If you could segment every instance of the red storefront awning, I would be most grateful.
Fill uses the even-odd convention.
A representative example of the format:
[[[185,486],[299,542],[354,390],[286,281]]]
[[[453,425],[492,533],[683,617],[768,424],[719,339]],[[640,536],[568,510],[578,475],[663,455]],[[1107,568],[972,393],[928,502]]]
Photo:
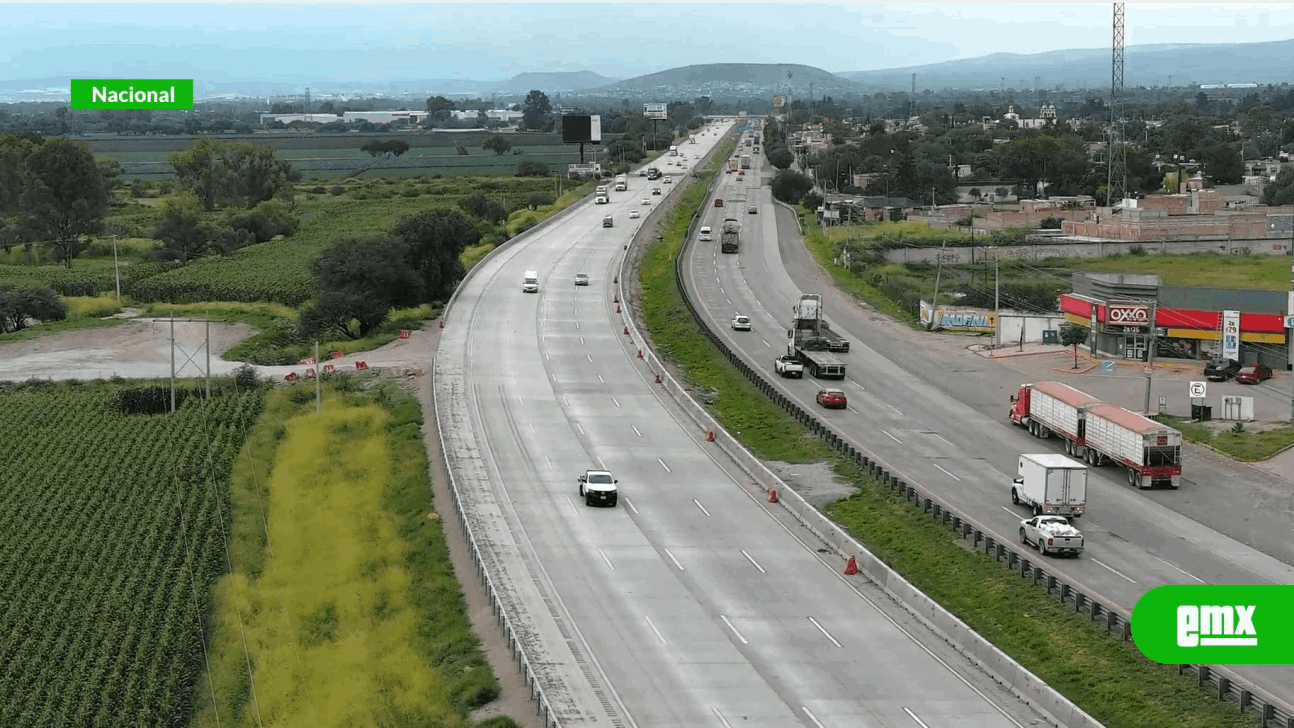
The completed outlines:
[[[1222,314],[1218,311],[1209,311],[1163,308],[1156,309],[1155,326],[1163,328],[1170,328],[1215,331],[1220,327]],[[1281,334],[1285,333],[1284,316],[1276,314],[1246,313],[1242,312],[1240,316],[1241,333],[1268,333]],[[1060,301],[1063,312],[1090,319],[1092,305],[1098,308],[1098,321],[1104,323],[1106,318],[1106,309],[1104,305],[1091,303],[1072,294],[1061,294]]]

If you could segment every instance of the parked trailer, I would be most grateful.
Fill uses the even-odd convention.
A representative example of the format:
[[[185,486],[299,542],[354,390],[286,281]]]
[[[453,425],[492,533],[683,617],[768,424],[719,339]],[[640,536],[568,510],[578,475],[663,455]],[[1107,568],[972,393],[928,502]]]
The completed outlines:
[[[1062,383],[1055,382],[1021,384],[1017,394],[1012,396],[1009,417],[1014,424],[1024,426],[1033,435],[1044,439],[1054,434],[1064,441],[1065,453],[1079,458],[1083,456],[1085,444],[1084,429],[1084,415],[1089,408],[1102,403],[1097,399]]]
[[[1179,431],[1136,413],[1108,404],[1092,406],[1086,413],[1086,446],[1085,459],[1092,465],[1103,465],[1107,460],[1114,461],[1126,468],[1129,484],[1145,489],[1161,484],[1174,489],[1180,488],[1182,435]]]

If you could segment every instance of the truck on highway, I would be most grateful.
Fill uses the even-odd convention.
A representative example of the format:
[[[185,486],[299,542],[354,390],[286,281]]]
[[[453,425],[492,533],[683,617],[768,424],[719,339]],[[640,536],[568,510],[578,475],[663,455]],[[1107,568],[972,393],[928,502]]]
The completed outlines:
[[[678,156],[678,151],[677,146],[671,146],[670,149],[670,156]]]
[[[647,176],[648,180],[655,180],[661,177],[661,172],[659,168],[653,166],[648,168],[647,172]]]
[[[1051,553],[1080,555],[1084,547],[1084,539],[1082,533],[1068,522],[1065,518],[1057,516],[1037,516],[1022,522],[1019,530],[1021,543],[1025,545],[1034,544],[1040,554],[1045,555]]]
[[[740,165],[742,169],[751,169],[751,154],[744,154],[740,156]]]
[[[739,160],[735,157],[729,159],[727,163],[728,173],[736,172],[738,170]]]
[[[1126,469],[1128,484],[1145,489],[1161,484],[1174,489],[1180,488],[1182,434],[1175,429],[1128,410],[1108,404],[1099,404],[1088,409],[1086,419],[1086,460],[1096,467],[1112,460]]]
[[[802,378],[804,373],[804,365],[793,355],[788,354],[779,357],[775,359],[775,372],[785,378]]]
[[[628,175],[622,174],[615,177],[615,191],[627,191]]]
[[[1080,458],[1084,455],[1085,442],[1084,431],[1084,416],[1088,408],[1102,403],[1097,399],[1060,382],[1022,383],[1016,395],[1012,395],[1009,416],[1012,423],[1023,426],[1036,437],[1047,438],[1054,434],[1065,442],[1064,448],[1067,454]]]
[[[1085,510],[1087,471],[1086,465],[1059,454],[1021,454],[1018,462],[1017,477],[1012,480],[1011,499],[1014,505],[1026,505],[1032,508],[1034,515],[1050,515],[1080,517]]]
[[[841,353],[848,353],[851,343],[838,333],[831,329],[829,324],[825,321],[821,294],[802,294],[798,302],[793,308],[793,329],[797,331],[809,331],[818,341],[813,345],[819,350]]]
[[[737,253],[739,250],[739,238],[740,224],[735,218],[727,218],[723,221],[721,229],[720,247],[721,253]]]

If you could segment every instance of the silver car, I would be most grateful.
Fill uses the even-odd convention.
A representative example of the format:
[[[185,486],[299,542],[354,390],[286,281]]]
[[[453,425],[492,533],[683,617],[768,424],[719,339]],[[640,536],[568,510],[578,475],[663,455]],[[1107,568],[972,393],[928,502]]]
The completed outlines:
[[[574,282],[576,286],[589,286],[589,276],[585,273],[577,273]]]

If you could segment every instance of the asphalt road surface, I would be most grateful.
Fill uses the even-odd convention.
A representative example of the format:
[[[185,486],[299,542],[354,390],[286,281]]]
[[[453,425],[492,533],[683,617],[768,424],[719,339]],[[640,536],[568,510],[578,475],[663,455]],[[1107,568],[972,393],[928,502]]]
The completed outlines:
[[[861,726],[953,726],[993,728],[1036,724],[1030,709],[993,692],[986,677],[921,644],[884,605],[866,599],[791,528],[746,491],[693,430],[679,425],[679,414],[639,369],[614,316],[611,283],[625,246],[640,220],[626,219],[653,183],[631,176],[629,192],[613,193],[611,205],[587,206],[477,266],[449,312],[436,362],[438,408],[450,424],[444,431],[459,487],[465,491],[471,523],[498,554],[497,580],[509,613],[518,616],[559,710],[571,724],[658,727],[854,728]],[[577,475],[605,467],[619,479],[620,503],[616,508],[586,508],[577,492]],[[540,272],[538,295],[520,290],[524,270]],[[680,149],[701,154],[718,140],[712,134]],[[589,287],[573,286],[577,271],[590,274]],[[617,222],[611,230],[599,225],[608,209]]]
[[[804,407],[901,471],[901,477],[922,484],[996,531],[998,539],[1018,539],[1019,523],[1031,513],[1010,503],[1010,485],[1020,452],[1062,452],[1058,440],[1040,441],[1006,422],[1007,398],[1025,379],[1005,365],[953,347],[937,348],[914,338],[927,335],[893,324],[836,290],[805,248],[790,211],[772,204],[767,188],[747,189],[748,198],[763,201],[759,215],[743,215],[741,253],[724,256],[713,243],[694,243],[688,248],[687,284],[710,318],[709,325]],[[1185,457],[1184,484],[1180,489],[1147,492],[1131,489],[1116,468],[1095,468],[1089,481],[1087,513],[1075,523],[1085,533],[1087,552],[1077,559],[1056,560],[1055,567],[1130,611],[1144,591],[1163,584],[1208,583],[1217,584],[1294,583],[1294,549],[1289,512],[1277,512],[1264,501],[1274,492],[1290,493],[1280,480],[1246,467],[1242,478],[1236,464],[1200,456],[1199,448],[1189,448]],[[773,359],[785,352],[792,307],[801,292],[822,293],[829,324],[851,340],[851,352],[837,355],[848,364],[845,382],[783,379],[773,373]],[[1294,666],[1247,666],[1233,669],[1278,695],[1286,695],[1294,682]],[[847,410],[823,410],[813,400],[821,386],[840,386],[850,399]],[[752,317],[753,331],[733,331],[728,323],[735,311]],[[716,196],[745,182],[726,175]],[[722,211],[709,209],[700,224],[714,224]],[[1084,384],[1073,386],[1107,398]]]

